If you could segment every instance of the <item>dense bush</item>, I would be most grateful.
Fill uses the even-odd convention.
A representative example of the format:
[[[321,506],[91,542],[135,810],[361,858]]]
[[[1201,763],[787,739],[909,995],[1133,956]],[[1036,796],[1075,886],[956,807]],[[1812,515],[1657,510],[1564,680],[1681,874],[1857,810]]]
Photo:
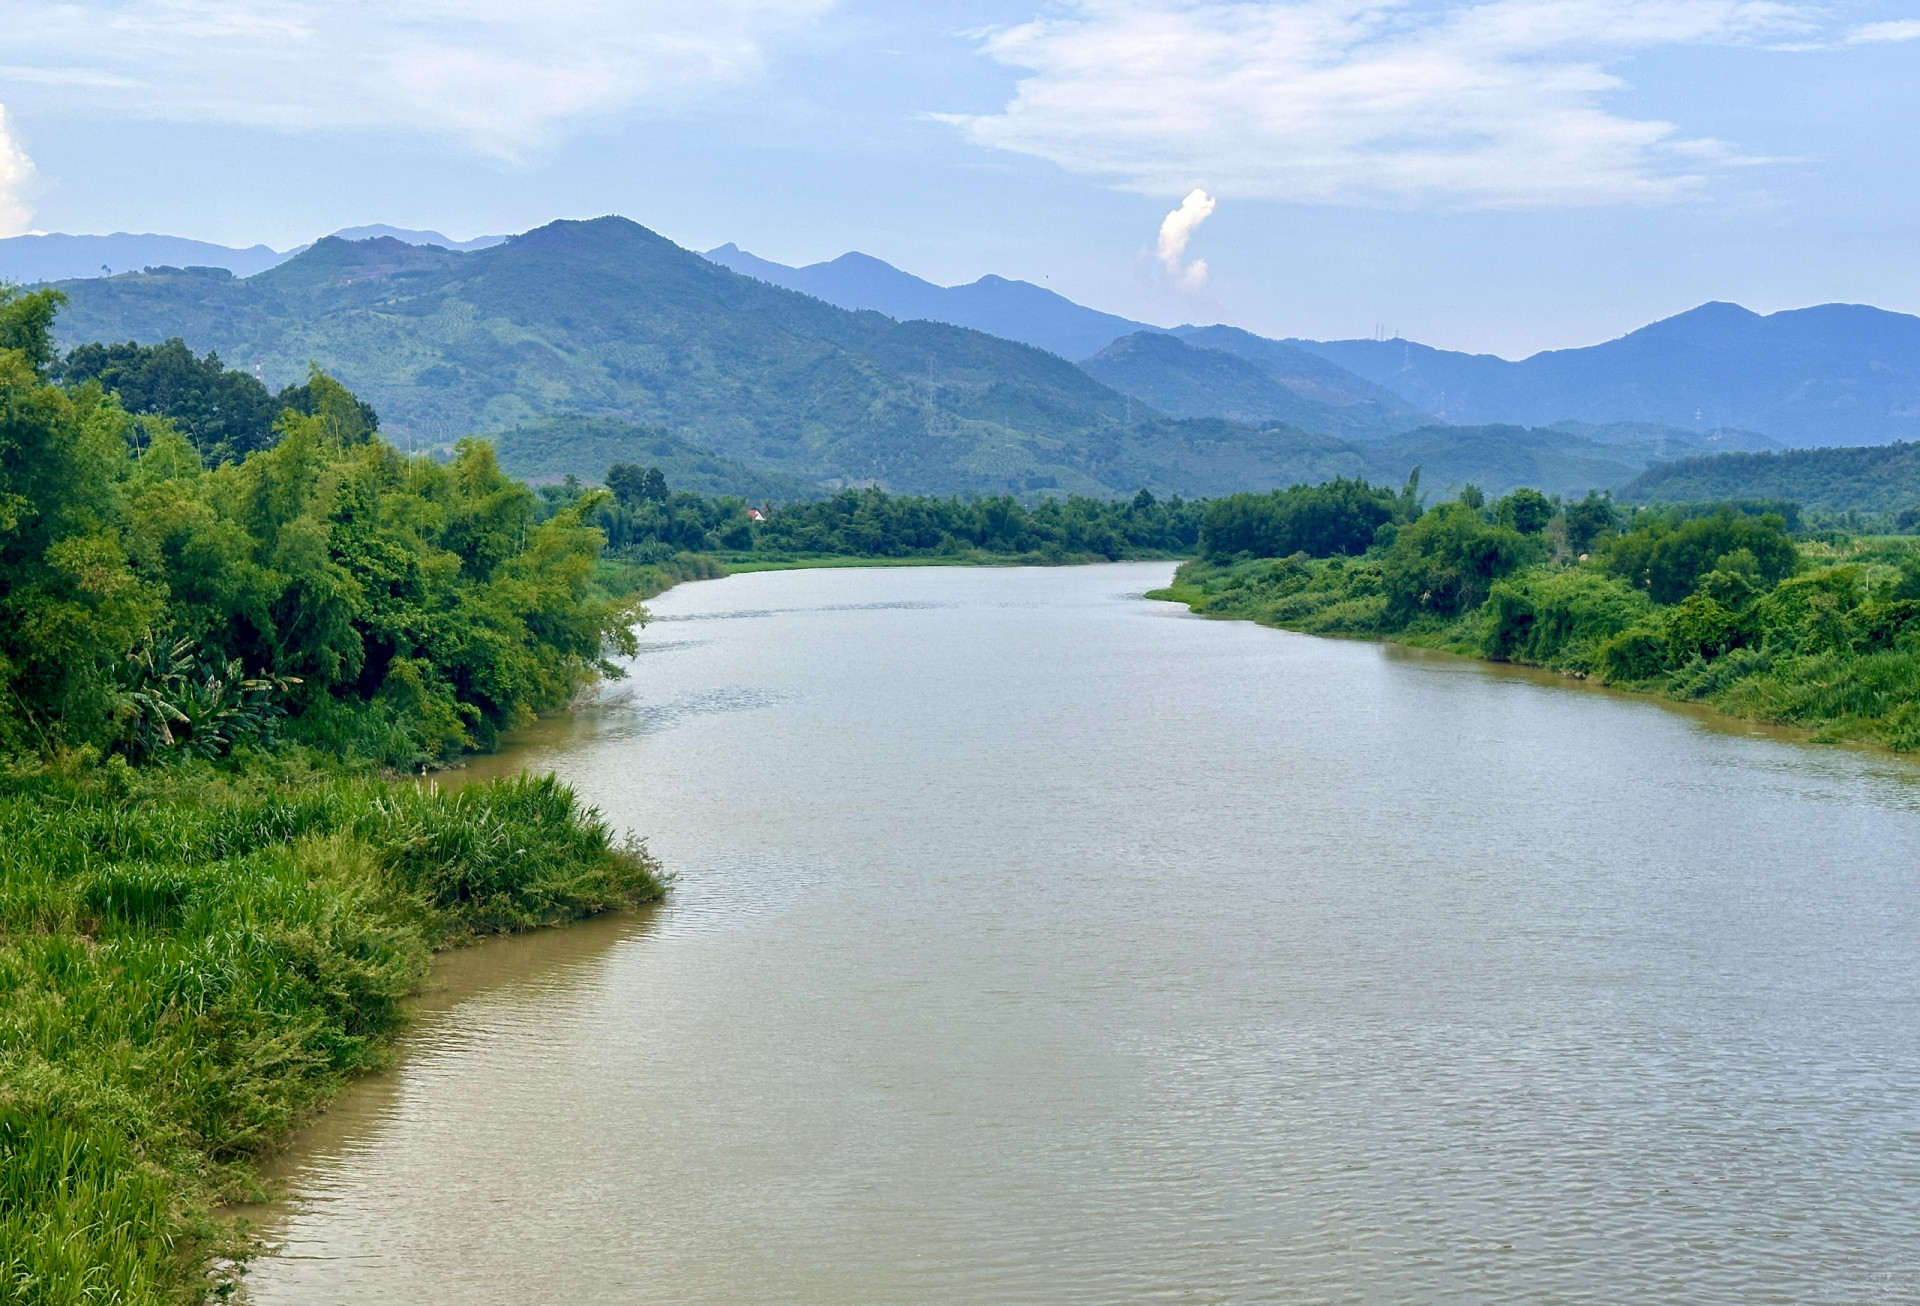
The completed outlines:
[[[1737,504],[1643,512],[1627,523],[1602,495],[1563,505],[1520,492],[1484,507],[1471,492],[1397,529],[1383,529],[1364,558],[1318,561],[1303,552],[1279,561],[1194,562],[1183,565],[1169,594],[1201,611],[1235,615],[1308,632],[1376,635],[1440,646],[1475,656],[1540,665],[1714,704],[1728,711],[1911,750],[1920,743],[1920,553],[1903,544],[1872,545],[1824,536],[1796,543],[1769,504]]]
[[[1589,671],[1602,645],[1644,618],[1652,606],[1643,593],[1634,591],[1618,579],[1580,568],[1530,570],[1496,583],[1490,591],[1484,647],[1487,657]]]
[[[402,767],[489,745],[499,731],[566,702],[580,682],[605,668],[604,654],[629,647],[637,609],[592,582],[603,534],[585,521],[596,505],[590,497],[542,521],[537,496],[499,472],[488,445],[463,442],[450,464],[406,457],[376,437],[377,418],[339,384],[317,372],[274,421],[272,445],[212,467],[166,417],[134,417],[93,382],[65,388],[52,382],[51,320],[58,296],[0,291],[0,399],[0,753],[84,745],[140,756],[172,732],[204,751],[216,716],[238,729],[246,712],[264,723],[268,698],[286,711],[288,735]],[[157,648],[187,670],[149,674]],[[192,719],[202,723],[182,733],[162,728]]]
[[[1485,511],[1460,503],[1441,504],[1398,532],[1382,563],[1389,612],[1403,625],[1423,616],[1456,617],[1486,602],[1494,581],[1543,556],[1544,549],[1537,538],[1489,520]]]
[[[1317,485],[1300,485],[1263,494],[1233,494],[1208,502],[1201,520],[1198,542],[1200,554],[1217,562],[1236,557],[1284,557],[1299,553],[1318,558],[1365,553],[1384,524],[1405,518],[1408,503],[1391,491],[1356,480],[1338,479]]]
[[[1657,603],[1674,604],[1691,594],[1703,576],[1719,568],[1723,558],[1744,553],[1747,566],[1769,587],[1794,573],[1799,563],[1798,552],[1782,518],[1771,514],[1755,518],[1729,509],[1678,523],[1657,515],[1611,542],[1603,558],[1608,571],[1645,590]]]

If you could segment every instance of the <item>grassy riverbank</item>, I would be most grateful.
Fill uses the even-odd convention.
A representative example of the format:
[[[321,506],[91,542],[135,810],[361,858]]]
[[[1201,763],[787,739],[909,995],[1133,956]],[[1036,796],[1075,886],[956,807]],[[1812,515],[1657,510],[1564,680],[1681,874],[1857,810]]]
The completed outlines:
[[[132,413],[96,381],[58,381],[50,328],[61,297],[0,286],[0,1300],[41,1305],[192,1303],[215,1289],[206,1266],[245,1249],[215,1210],[250,1189],[251,1163],[349,1076],[379,1062],[431,952],[479,934],[534,928],[660,897],[659,868],[551,779],[502,782],[446,795],[393,778],[491,748],[501,732],[558,709],[632,647],[640,593],[712,568],[699,560],[649,570],[605,565],[591,498],[556,510],[500,472],[487,445],[464,443],[450,463],[408,458],[378,437],[378,415],[324,374],[283,393],[244,439],[222,437],[162,412]]]
[[[456,793],[312,770],[296,755],[260,760],[241,770],[204,764],[140,770],[85,754],[11,769],[0,779],[0,1214],[0,1294],[10,1301],[147,1303],[196,1301],[210,1286],[203,1267],[213,1255],[244,1250],[216,1206],[251,1192],[251,1162],[352,1075],[379,1064],[432,951],[477,935],[549,925],[659,898],[663,880],[643,850],[617,846],[607,825],[549,777],[468,787]]]
[[[1151,594],[1208,615],[1239,618],[1313,634],[1392,640],[1497,661],[1537,666],[1627,689],[1706,704],[1730,716],[1806,729],[1819,741],[1855,740],[1899,751],[1920,751],[1920,549],[1908,538],[1792,539],[1780,518],[1723,504],[1710,511],[1667,510],[1627,517],[1600,500],[1560,506],[1523,490],[1502,503],[1454,502],[1395,516],[1385,495],[1351,555],[1326,546],[1309,531],[1286,557],[1249,557],[1220,546],[1244,543],[1246,532],[1219,531],[1208,556],[1181,565],[1170,588]]]

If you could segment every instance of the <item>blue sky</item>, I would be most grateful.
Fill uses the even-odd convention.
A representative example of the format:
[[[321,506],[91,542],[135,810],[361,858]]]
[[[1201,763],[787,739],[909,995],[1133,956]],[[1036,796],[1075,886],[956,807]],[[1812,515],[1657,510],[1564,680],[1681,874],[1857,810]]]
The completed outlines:
[[[1767,311],[1841,299],[1920,313],[1920,2],[1764,0],[1025,0],[883,4],[862,0],[440,0],[378,4],[363,0],[7,0],[0,55],[0,233],[150,231],[282,248],[342,226],[381,221],[468,236],[617,211],[696,249],[731,240],[762,256],[797,264],[860,249],[947,284],[992,272],[1036,281],[1093,306],[1161,323],[1226,321],[1268,334],[1343,337],[1392,330],[1433,344],[1513,355],[1601,340],[1712,298]],[[1214,203],[1189,206],[1170,247],[1159,239],[1164,218],[1197,188]]]

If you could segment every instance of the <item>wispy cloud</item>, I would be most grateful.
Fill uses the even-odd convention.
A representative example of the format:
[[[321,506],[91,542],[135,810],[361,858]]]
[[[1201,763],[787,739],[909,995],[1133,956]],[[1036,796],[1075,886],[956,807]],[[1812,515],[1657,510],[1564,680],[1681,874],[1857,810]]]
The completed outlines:
[[[1920,39],[1920,20],[1900,20],[1874,23],[1861,26],[1849,31],[1846,38],[1847,44],[1902,42]]]
[[[158,118],[236,122],[299,128],[408,127],[453,136],[484,152],[512,159],[553,139],[572,121],[619,110],[681,113],[713,93],[755,78],[770,62],[769,44],[829,11],[835,0],[567,0],[422,0],[377,5],[358,0],[103,0],[83,5],[57,0],[9,0],[2,49],[10,66],[0,77],[84,85],[116,109]]]
[[[24,195],[33,175],[32,161],[11,137],[5,107],[0,104],[0,237],[10,237],[26,232],[33,212]]]
[[[1777,0],[1334,0],[1078,0],[1064,13],[991,33],[982,47],[992,59],[1030,72],[1000,113],[949,118],[979,144],[1036,155],[1145,193],[1176,195],[1201,184],[1220,194],[1381,206],[1525,207],[1663,203],[1697,190],[1712,171],[1748,160],[1726,143],[1688,137],[1673,123],[1622,115],[1607,104],[1623,83],[1607,66],[1620,56],[1660,46],[1775,41],[1812,31],[1811,9]]]

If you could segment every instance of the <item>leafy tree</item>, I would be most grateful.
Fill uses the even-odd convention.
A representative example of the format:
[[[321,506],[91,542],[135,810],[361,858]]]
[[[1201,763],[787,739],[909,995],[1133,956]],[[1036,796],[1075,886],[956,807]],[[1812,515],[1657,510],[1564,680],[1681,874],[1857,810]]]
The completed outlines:
[[[1772,514],[1756,518],[1728,510],[1676,524],[1659,515],[1612,541],[1605,555],[1606,569],[1648,592],[1655,603],[1676,604],[1693,592],[1699,581],[1729,555],[1746,554],[1761,581],[1769,587],[1793,574],[1799,564],[1799,554],[1781,518]]]
[[[1478,508],[1459,502],[1438,505],[1398,532],[1381,565],[1391,616],[1402,625],[1424,615],[1455,617],[1487,601],[1494,581],[1539,558],[1544,551],[1537,536],[1525,536],[1513,528],[1489,522]]]
[[[273,421],[288,403],[278,402],[263,383],[242,371],[225,369],[216,353],[199,358],[177,337],[153,347],[136,344],[84,344],[70,351],[58,365],[57,376],[71,386],[93,382],[114,395],[129,413],[169,417],[208,462],[234,461],[273,442]]]
[[[616,463],[609,468],[606,477],[606,484],[621,506],[632,507],[645,502],[664,502],[669,494],[665,478],[658,466],[644,469],[632,463]]]
[[[591,576],[606,537],[586,521],[610,496],[590,493],[543,517],[534,493],[501,473],[487,443],[463,441],[450,464],[408,458],[376,437],[377,419],[338,382],[316,371],[275,421],[272,444],[210,469],[168,418],[134,418],[95,384],[66,389],[47,381],[49,298],[12,295],[0,303],[0,338],[22,342],[0,354],[0,750],[89,743],[143,758],[164,747],[216,753],[264,734],[282,710],[291,736],[350,750],[367,748],[392,765],[415,764],[491,743],[497,732],[564,703],[585,677],[612,670],[604,655],[631,648],[636,606],[598,591]]]
[[[1234,494],[1208,502],[1201,521],[1199,543],[1202,555],[1218,560],[1236,556],[1283,557],[1302,552],[1314,557],[1364,554],[1381,527],[1396,519],[1403,506],[1401,497],[1363,481],[1342,479],[1311,486],[1299,485],[1265,494]]]
[[[1566,504],[1562,510],[1568,551],[1576,556],[1588,554],[1600,541],[1615,534],[1619,526],[1619,515],[1609,494],[1590,490],[1583,500]]]
[[[1494,519],[1501,524],[1528,535],[1538,534],[1544,530],[1554,517],[1556,510],[1554,503],[1544,494],[1535,489],[1521,486],[1494,504]]]

